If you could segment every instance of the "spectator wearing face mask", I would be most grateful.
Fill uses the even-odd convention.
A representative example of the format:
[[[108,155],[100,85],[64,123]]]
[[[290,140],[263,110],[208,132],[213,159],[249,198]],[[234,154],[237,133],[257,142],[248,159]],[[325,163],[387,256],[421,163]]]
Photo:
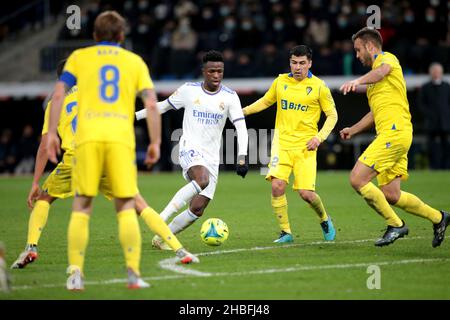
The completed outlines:
[[[291,24],[289,27],[288,36],[288,41],[292,41],[296,43],[304,43],[304,38],[309,25],[307,17],[304,14],[298,13],[296,14],[295,14]]]
[[[197,32],[192,29],[190,19],[188,18],[182,18],[179,22],[178,27],[174,31],[172,35],[171,46],[172,49],[170,57],[170,67],[171,73],[175,75],[177,79],[186,78],[192,78],[195,66],[195,51],[197,46],[198,38]]]
[[[240,25],[237,31],[235,46],[236,49],[246,49],[253,50],[258,48],[261,46],[262,38],[261,32],[257,29],[254,22],[252,18],[246,17],[241,20]]]
[[[264,37],[268,40],[266,42],[270,43],[274,43],[275,45],[280,46],[288,40],[288,33],[289,31],[285,21],[281,16],[278,16],[273,19],[270,28],[267,33],[267,37]]]
[[[445,29],[446,31],[446,25],[440,22],[438,15],[436,11],[433,7],[429,7],[425,9],[422,23],[420,28],[421,36],[427,38],[431,45],[437,45],[440,40],[445,39],[446,34]]]
[[[234,47],[236,38],[236,32],[237,26],[236,17],[232,15],[226,17],[223,21],[222,27],[221,28],[219,32],[218,40],[219,44],[218,45],[218,49],[221,49],[230,48]],[[227,68],[225,68],[225,72],[227,72]]]

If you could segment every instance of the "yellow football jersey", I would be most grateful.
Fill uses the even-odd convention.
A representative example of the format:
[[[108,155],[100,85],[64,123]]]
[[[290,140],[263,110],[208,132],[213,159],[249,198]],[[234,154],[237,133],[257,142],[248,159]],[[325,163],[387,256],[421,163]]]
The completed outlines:
[[[74,51],[67,60],[64,70],[60,80],[65,82],[70,87],[76,84],[78,88],[78,123],[76,135],[76,145],[80,145],[86,142],[107,142],[120,143],[134,148],[135,144],[134,127],[133,129],[136,94],[144,89],[152,89],[153,85],[147,65],[138,55],[122,48],[117,44],[106,42],[101,42],[96,45]]]
[[[67,154],[73,154],[74,150],[74,140],[77,124],[77,113],[78,109],[77,102],[77,86],[71,88],[69,92],[68,91],[64,100],[63,106],[57,129],[59,135],[61,139],[61,147],[65,152]],[[49,118],[51,105],[51,99],[47,105],[45,112],[44,122],[42,131],[42,135],[46,134],[48,131]]]
[[[388,64],[392,67],[391,72],[380,81],[376,83],[368,85],[367,90],[367,94],[369,105],[374,117],[377,134],[390,130],[412,130],[411,115],[409,109],[409,104],[407,99],[406,84],[403,76],[402,69],[398,60],[394,55],[388,52],[381,52],[375,59],[371,69],[375,69],[384,64]]]
[[[278,148],[287,150],[305,148],[308,141],[318,133],[318,123],[320,119],[321,111],[327,111],[335,108],[335,104],[329,89],[323,81],[309,72],[307,77],[301,81],[297,81],[291,74],[280,74],[273,82],[270,88],[264,96],[264,100],[272,104],[277,102],[277,109],[275,126],[276,132],[274,139],[274,143],[278,142]]]

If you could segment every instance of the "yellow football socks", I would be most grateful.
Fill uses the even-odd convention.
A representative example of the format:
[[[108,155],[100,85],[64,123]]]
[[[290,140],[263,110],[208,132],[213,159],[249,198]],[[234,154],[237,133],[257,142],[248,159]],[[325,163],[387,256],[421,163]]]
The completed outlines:
[[[78,267],[82,273],[83,272],[85,253],[89,238],[89,223],[90,217],[87,213],[73,211],[71,217],[68,229],[68,255],[70,268]]]
[[[49,202],[41,200],[37,200],[35,204],[33,209],[30,215],[28,227],[28,231],[27,244],[37,245],[41,235],[41,233],[46,224],[48,216],[50,206]]]
[[[319,195],[317,193],[316,195],[316,199],[310,203],[310,207],[314,209],[314,210],[317,214],[320,220],[320,222],[324,222],[324,221],[328,220],[328,217],[323,204]]]
[[[359,192],[369,205],[378,213],[385,218],[386,221],[389,226],[398,227],[402,226],[404,224],[401,220],[390,206],[385,197],[382,191],[373,184],[370,182],[361,188],[360,188]]]
[[[147,207],[142,211],[140,215],[152,232],[153,232],[160,236],[172,249],[175,252],[182,247],[181,243],[178,240],[167,225],[159,214],[155,210],[150,207]]]
[[[434,224],[436,224],[440,222],[442,218],[442,214],[437,210],[431,207],[426,204],[416,196],[407,192],[401,191],[400,197],[398,201],[394,206],[402,209],[409,213],[425,218],[429,220]]]
[[[124,210],[117,214],[118,221],[119,235],[119,239],[122,246],[125,257],[126,263],[127,268],[131,268],[137,275],[140,275],[139,269],[141,253],[141,235],[138,221],[136,212],[134,208],[130,209]]]
[[[292,233],[290,227],[288,215],[288,207],[286,195],[285,194],[283,195],[278,197],[272,196],[271,200],[273,211],[278,221],[281,230],[286,232],[287,233],[291,234]]]

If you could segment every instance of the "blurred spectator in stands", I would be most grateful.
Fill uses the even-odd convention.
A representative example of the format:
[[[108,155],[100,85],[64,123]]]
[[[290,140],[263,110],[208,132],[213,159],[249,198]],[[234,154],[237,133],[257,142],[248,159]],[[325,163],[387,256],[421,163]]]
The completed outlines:
[[[317,18],[312,18],[309,25],[307,32],[307,36],[310,42],[311,46],[316,47],[328,45],[330,33],[330,28],[329,23],[325,19],[319,20],[315,19]]]
[[[421,31],[420,35],[427,38],[429,40],[430,44],[435,45],[439,43],[437,42],[445,36],[445,32],[443,35],[443,31],[447,28],[445,28],[445,22],[444,24],[439,21],[436,11],[433,7],[429,7],[425,10],[422,24],[419,31]]]
[[[191,17],[197,15],[198,11],[198,7],[194,4],[194,2],[187,0],[181,0],[175,5],[174,9],[174,13],[176,18],[179,19],[187,17]]]
[[[194,21],[194,27],[197,31],[202,32],[208,32],[215,31],[217,30],[219,25],[218,22],[218,17],[215,10],[210,6],[206,6],[201,9],[200,17],[201,18],[196,21]]]
[[[232,15],[230,15],[225,18],[223,22],[223,25],[219,33],[218,39],[219,43],[218,49],[231,48],[233,48],[235,44],[236,32],[237,25],[236,18]]]
[[[165,0],[155,6],[154,10],[154,14],[156,21],[156,27],[160,30],[164,27],[165,23],[170,19],[172,7],[170,6],[171,1],[167,0]]]
[[[7,128],[2,131],[0,138],[0,173],[12,173],[17,162],[16,157],[16,153],[17,149],[13,142],[13,138],[11,130]]]
[[[235,49],[240,49],[254,50],[257,48],[259,48],[262,42],[262,36],[260,31],[256,27],[252,18],[248,17],[244,17],[241,21],[240,26],[237,31],[235,46]]]
[[[428,138],[428,149],[430,165],[431,169],[450,169],[450,145],[449,141],[450,137],[450,84],[443,80],[443,68],[441,64],[437,63],[432,63],[429,68],[429,72],[431,80],[422,86],[420,93],[420,108],[425,119],[425,128]]]
[[[236,67],[236,77],[248,78],[255,77],[256,71],[255,65],[253,60],[247,52],[243,51],[238,54],[238,55]]]
[[[172,35],[171,43],[170,66],[170,73],[179,79],[184,78],[192,78],[196,66],[195,51],[197,46],[198,36],[195,30],[192,29],[190,18],[182,18]]]
[[[282,73],[285,69],[287,73],[288,66],[284,62],[284,60],[280,56],[277,50],[277,46],[273,43],[269,43],[263,46],[262,52],[257,54],[256,61],[256,76],[263,77],[274,77],[278,76],[278,74]]]
[[[280,16],[275,16],[270,27],[267,31],[264,38],[266,43],[272,43],[279,47],[284,43],[289,40],[289,32],[288,27],[284,18]]]
[[[409,57],[409,53],[412,47],[415,43],[415,39],[418,33],[418,22],[417,24],[415,13],[413,9],[408,6],[401,17],[401,23],[397,27],[397,33],[394,41],[393,42],[392,52],[394,52],[399,60],[403,61],[402,66],[403,70],[405,74],[410,74],[412,71],[411,60]]]
[[[151,66],[152,72],[156,79],[163,79],[170,78],[169,71],[170,73],[169,62],[168,56],[170,58],[171,48],[172,34],[175,29],[176,25],[173,20],[168,20],[160,33],[160,36],[154,49],[152,53]]]
[[[314,74],[321,75],[335,75],[340,73],[340,60],[338,55],[328,46],[321,46],[317,52],[315,56],[311,70]]]
[[[349,40],[345,40],[347,41],[343,41],[341,46],[342,52],[342,59],[341,63],[342,67],[342,72],[340,73],[345,76],[349,76],[354,74],[353,71],[353,65],[355,60],[355,56],[353,52],[353,43]]]
[[[207,51],[219,48],[219,28],[218,17],[215,10],[211,7],[207,6],[201,9],[201,18],[196,21],[193,27],[194,29],[199,31],[198,50],[201,51]]]
[[[150,58],[151,54],[152,44],[156,42],[157,36],[157,30],[155,30],[154,23],[152,16],[146,13],[141,13],[138,18],[137,23],[132,27],[131,32],[131,36],[133,40],[133,51],[142,57],[147,63],[151,60]]]
[[[36,152],[38,147],[38,143],[34,134],[34,130],[31,125],[27,124],[23,130],[22,136],[18,142],[18,148],[17,153],[18,163],[14,171],[15,174],[28,174],[33,172],[34,165]]]
[[[236,77],[236,56],[234,51],[230,48],[226,48],[223,52],[224,62],[224,78],[231,78]]]
[[[331,37],[332,41],[336,40],[339,41],[349,39],[351,38],[353,32],[352,27],[350,24],[348,15],[344,14],[340,13],[342,14],[339,14],[336,20],[331,22],[332,24],[332,28],[333,32],[331,32]]]
[[[308,22],[307,18],[304,14],[298,13],[294,15],[294,18],[291,24],[288,32],[287,33],[288,40],[291,41],[298,43],[303,43],[305,42],[305,38],[306,32],[308,28]]]

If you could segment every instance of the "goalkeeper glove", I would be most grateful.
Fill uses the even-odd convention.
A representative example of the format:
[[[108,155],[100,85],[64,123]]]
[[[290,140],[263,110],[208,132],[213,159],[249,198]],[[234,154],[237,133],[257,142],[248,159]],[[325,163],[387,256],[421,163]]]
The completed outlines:
[[[239,155],[237,160],[236,171],[237,175],[241,176],[244,179],[248,171],[248,167],[245,155]]]

